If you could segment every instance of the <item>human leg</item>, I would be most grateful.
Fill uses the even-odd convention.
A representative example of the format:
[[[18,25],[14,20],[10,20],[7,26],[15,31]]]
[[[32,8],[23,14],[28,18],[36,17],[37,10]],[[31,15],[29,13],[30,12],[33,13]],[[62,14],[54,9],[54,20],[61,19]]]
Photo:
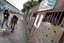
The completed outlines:
[[[14,22],[11,26],[11,30],[12,29],[11,31],[13,34],[15,25]]]
[[[8,28],[8,18],[6,21],[6,25]]]
[[[4,24],[4,23],[6,20],[4,18],[1,26],[2,29]]]

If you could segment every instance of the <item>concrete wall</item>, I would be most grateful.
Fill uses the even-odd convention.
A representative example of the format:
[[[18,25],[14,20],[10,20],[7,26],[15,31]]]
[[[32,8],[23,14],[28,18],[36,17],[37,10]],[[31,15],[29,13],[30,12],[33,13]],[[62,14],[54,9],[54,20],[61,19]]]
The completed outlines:
[[[16,13],[20,12],[18,9],[11,4],[5,0],[0,0],[0,12],[6,10],[4,9],[8,9],[8,10]]]

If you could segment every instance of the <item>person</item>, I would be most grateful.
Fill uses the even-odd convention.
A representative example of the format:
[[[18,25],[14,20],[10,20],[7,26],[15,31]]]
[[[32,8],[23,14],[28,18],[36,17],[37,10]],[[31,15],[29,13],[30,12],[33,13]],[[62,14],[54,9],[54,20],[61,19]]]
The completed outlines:
[[[18,19],[19,18],[15,15],[12,16],[14,17],[12,17],[10,22],[11,28],[11,32],[13,33],[14,32],[14,28],[17,23]]]
[[[8,26],[8,20],[10,15],[8,11],[9,10],[5,10],[3,14],[4,14],[3,22],[2,23],[1,27],[2,29],[5,21],[6,23],[7,28]]]

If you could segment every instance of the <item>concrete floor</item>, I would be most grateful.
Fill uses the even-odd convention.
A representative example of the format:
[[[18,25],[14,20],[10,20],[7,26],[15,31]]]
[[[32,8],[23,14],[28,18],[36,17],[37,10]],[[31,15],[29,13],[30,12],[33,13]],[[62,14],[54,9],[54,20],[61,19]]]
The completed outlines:
[[[24,21],[23,21],[19,19],[18,22],[18,24],[16,25],[14,33],[11,33],[10,35],[2,37],[0,37],[0,43],[29,43],[28,40],[28,35],[26,29],[26,25],[25,27]]]

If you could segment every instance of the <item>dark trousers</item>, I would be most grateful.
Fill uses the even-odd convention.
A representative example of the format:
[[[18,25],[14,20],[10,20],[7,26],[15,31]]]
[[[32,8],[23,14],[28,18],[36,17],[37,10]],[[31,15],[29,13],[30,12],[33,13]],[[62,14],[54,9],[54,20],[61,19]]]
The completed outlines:
[[[14,31],[15,23],[12,23],[11,26],[11,30],[12,28],[11,32],[13,33]]]

